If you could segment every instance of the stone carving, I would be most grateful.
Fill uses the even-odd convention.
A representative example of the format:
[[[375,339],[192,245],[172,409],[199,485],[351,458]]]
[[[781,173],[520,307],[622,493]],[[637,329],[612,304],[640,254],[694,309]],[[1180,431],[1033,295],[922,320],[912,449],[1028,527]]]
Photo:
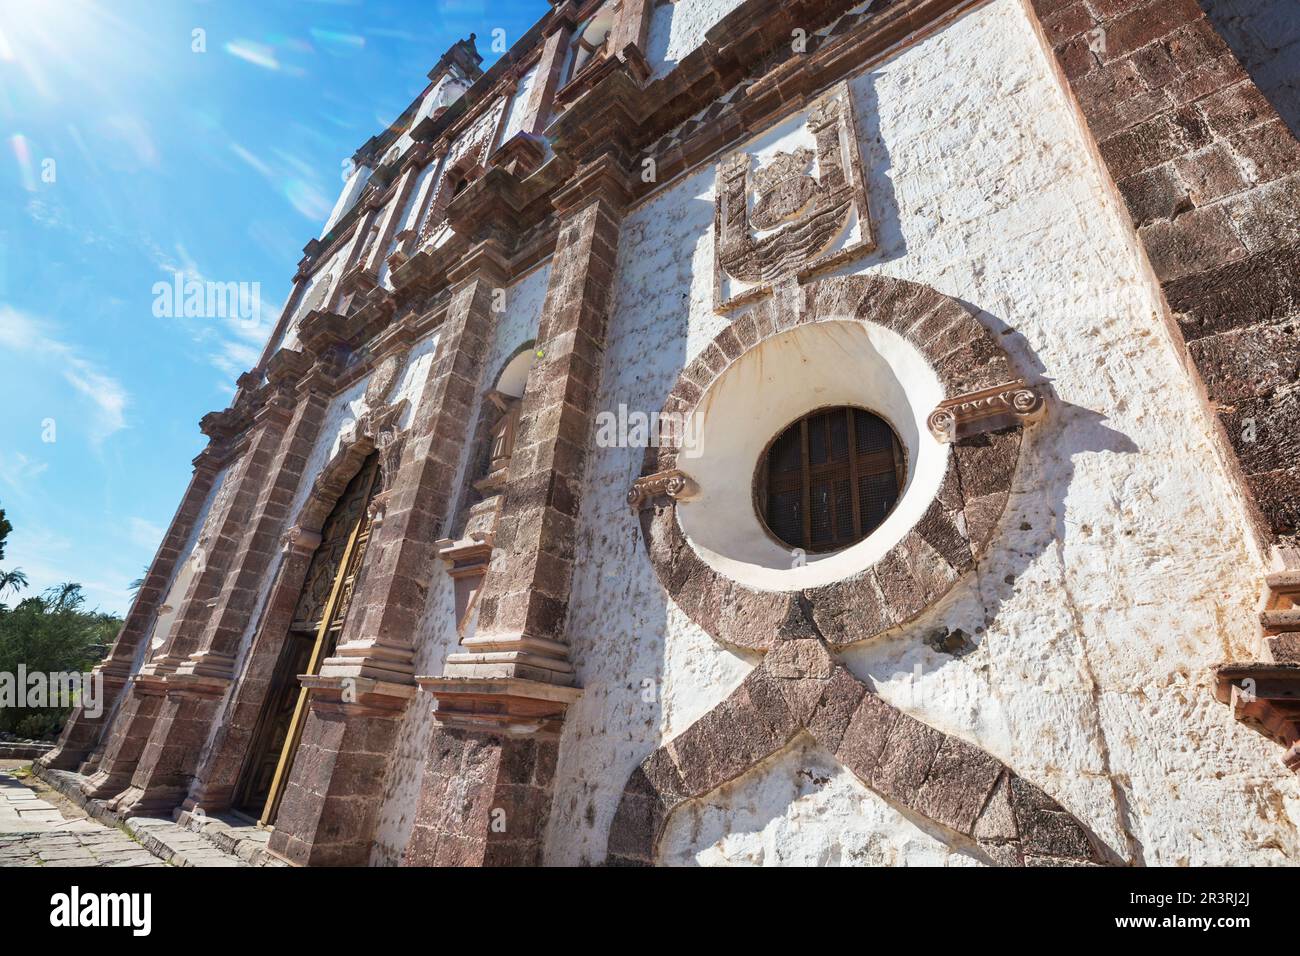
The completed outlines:
[[[867,252],[874,245],[848,87],[841,83],[810,109],[804,123],[815,144],[777,153],[751,175],[752,155],[742,151],[726,156],[719,166],[715,203],[715,233],[718,251],[715,279],[715,309],[724,311],[768,293],[776,282],[790,276],[805,278]],[[835,245],[849,230],[855,214],[859,233]],[[815,161],[816,177],[809,172]]]
[[[1031,421],[1040,416],[1045,408],[1043,397],[1037,387],[1026,384],[1023,380],[1016,380],[947,399],[941,402],[927,418],[927,424],[934,437],[942,442],[950,442],[979,433],[998,429],[1016,421]]]
[[[688,499],[696,493],[696,486],[692,479],[682,471],[674,469],[640,477],[633,484],[627,495],[627,501],[634,512],[639,511],[653,501],[655,497],[666,496],[675,500]]]
[[[364,397],[366,405],[370,408],[374,408],[386,400],[404,364],[404,356],[394,354],[387,357],[381,361],[372,374],[367,384]]]
[[[823,193],[821,187],[813,177],[805,173],[815,157],[814,150],[803,148],[793,152],[779,153],[766,165],[755,172],[754,181],[757,198],[750,217],[751,223],[761,229],[773,228],[803,212],[808,203]]]

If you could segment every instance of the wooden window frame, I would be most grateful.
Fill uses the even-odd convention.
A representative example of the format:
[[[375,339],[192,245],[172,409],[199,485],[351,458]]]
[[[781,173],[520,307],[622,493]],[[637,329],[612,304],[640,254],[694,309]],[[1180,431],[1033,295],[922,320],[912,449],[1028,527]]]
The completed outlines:
[[[905,487],[906,473],[906,450],[891,422],[884,415],[863,406],[835,404],[815,408],[782,426],[769,441],[760,454],[753,483],[753,504],[762,528],[768,537],[783,548],[800,548],[807,553],[825,554],[843,550],[863,541],[880,527],[896,507]],[[808,431],[809,420],[837,411],[846,414],[848,430],[848,475],[852,513],[853,539],[845,543],[836,542],[818,547],[812,543],[812,489],[819,472],[842,468],[845,462],[814,465],[810,462]],[[865,412],[883,423],[889,430],[893,439],[891,450],[871,453],[874,457],[892,455],[897,492],[895,502],[880,522],[863,532],[860,492],[860,457],[856,450],[857,434],[853,412]],[[787,542],[772,529],[767,521],[770,471],[769,457],[778,440],[796,425],[800,427],[801,446],[800,455],[802,473],[800,482],[803,543]],[[838,516],[832,499],[828,519],[832,529],[836,528]],[[865,477],[889,473],[881,470],[866,472]]]

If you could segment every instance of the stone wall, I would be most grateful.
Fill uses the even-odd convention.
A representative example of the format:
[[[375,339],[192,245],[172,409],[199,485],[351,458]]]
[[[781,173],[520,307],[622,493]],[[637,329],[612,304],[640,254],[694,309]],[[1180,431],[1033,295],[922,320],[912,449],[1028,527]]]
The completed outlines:
[[[1300,144],[1269,101],[1269,92],[1285,107],[1289,94],[1284,85],[1266,81],[1263,94],[1195,0],[1034,0],[1033,4],[1105,164],[1121,192],[1204,385],[1258,509],[1260,537],[1266,541],[1294,541],[1300,521],[1300,465],[1296,462],[1296,381],[1300,352],[1294,321],[1300,310]],[[1231,23],[1230,39],[1267,28],[1268,22],[1288,20],[1269,4],[1254,5],[1255,16],[1233,18],[1227,4],[1210,5],[1219,23]],[[1283,72],[1296,57],[1292,52],[1275,61]],[[1248,65],[1261,53],[1244,45]]]
[[[1027,376],[1051,381],[1054,394],[1047,420],[1028,433],[1003,523],[975,573],[913,624],[843,654],[845,664],[901,710],[990,752],[1080,817],[1121,859],[1149,864],[1280,863],[1296,857],[1295,819],[1269,746],[1213,702],[1207,665],[1254,646],[1253,610],[1263,561],[1248,545],[1247,518],[1216,452],[1212,422],[1203,410],[1146,259],[1094,156],[1026,9],[1015,0],[995,0],[851,79],[879,249],[847,269],[925,283],[972,306]],[[757,661],[717,645],[665,598],[623,496],[641,469],[640,449],[595,448],[584,493],[569,631],[583,696],[568,712],[560,753],[545,861],[552,864],[599,863],[624,781],[645,756],[729,695]],[[670,861],[970,862],[863,786],[829,771],[831,758],[798,737],[793,747],[675,815],[662,848]],[[665,188],[632,211],[623,225],[616,300],[598,409],[659,410],[679,371],[729,322],[712,312],[713,170],[708,167]]]
[[[1295,134],[1300,135],[1300,13],[1291,0],[1201,0],[1202,8],[1241,62],[1253,80]]]

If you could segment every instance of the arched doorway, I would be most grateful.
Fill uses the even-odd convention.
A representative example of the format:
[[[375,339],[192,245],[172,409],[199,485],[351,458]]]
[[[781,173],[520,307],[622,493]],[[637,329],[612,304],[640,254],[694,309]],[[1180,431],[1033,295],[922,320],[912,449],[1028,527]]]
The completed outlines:
[[[318,673],[322,661],[334,652],[349,608],[356,580],[363,563],[371,529],[368,505],[379,488],[378,473],[379,453],[371,453],[348,484],[322,526],[320,543],[313,555],[252,738],[232,803],[235,809],[265,825],[272,824],[292,766],[307,705],[308,690],[299,685],[298,675]]]

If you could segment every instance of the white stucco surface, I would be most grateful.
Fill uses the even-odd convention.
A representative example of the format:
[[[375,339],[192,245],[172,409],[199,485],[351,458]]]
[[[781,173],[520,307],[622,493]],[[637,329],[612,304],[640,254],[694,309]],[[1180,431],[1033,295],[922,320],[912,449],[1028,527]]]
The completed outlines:
[[[680,2],[662,2],[654,9],[647,37],[646,57],[652,69],[652,78],[658,78],[671,72],[678,62],[702,43],[708,30],[739,5],[743,0],[680,0]]]
[[[1210,694],[1209,665],[1254,652],[1261,559],[1247,547],[1243,520],[1214,451],[1210,429],[1168,337],[1161,300],[1019,0],[993,0],[851,80],[879,249],[843,272],[879,273],[924,283],[971,304],[1027,376],[1049,383],[1054,394],[1046,420],[1030,428],[1005,517],[978,569],[914,623],[840,657],[905,712],[987,749],[1063,803],[1124,859],[1147,864],[1276,864],[1299,860],[1293,784],[1272,744],[1238,724]],[[623,784],[638,762],[728,695],[755,663],[723,648],[681,615],[655,577],[624,495],[641,466],[642,449],[594,447],[584,493],[569,627],[582,695],[567,716],[547,837],[548,864],[599,863]],[[932,835],[839,771],[830,756],[798,744],[674,817],[662,849],[672,862],[960,862]],[[679,371],[729,320],[711,312],[713,171],[711,166],[668,186],[629,214],[621,233],[617,286],[598,409],[659,410]],[[936,652],[926,639],[962,630],[963,653]]]

